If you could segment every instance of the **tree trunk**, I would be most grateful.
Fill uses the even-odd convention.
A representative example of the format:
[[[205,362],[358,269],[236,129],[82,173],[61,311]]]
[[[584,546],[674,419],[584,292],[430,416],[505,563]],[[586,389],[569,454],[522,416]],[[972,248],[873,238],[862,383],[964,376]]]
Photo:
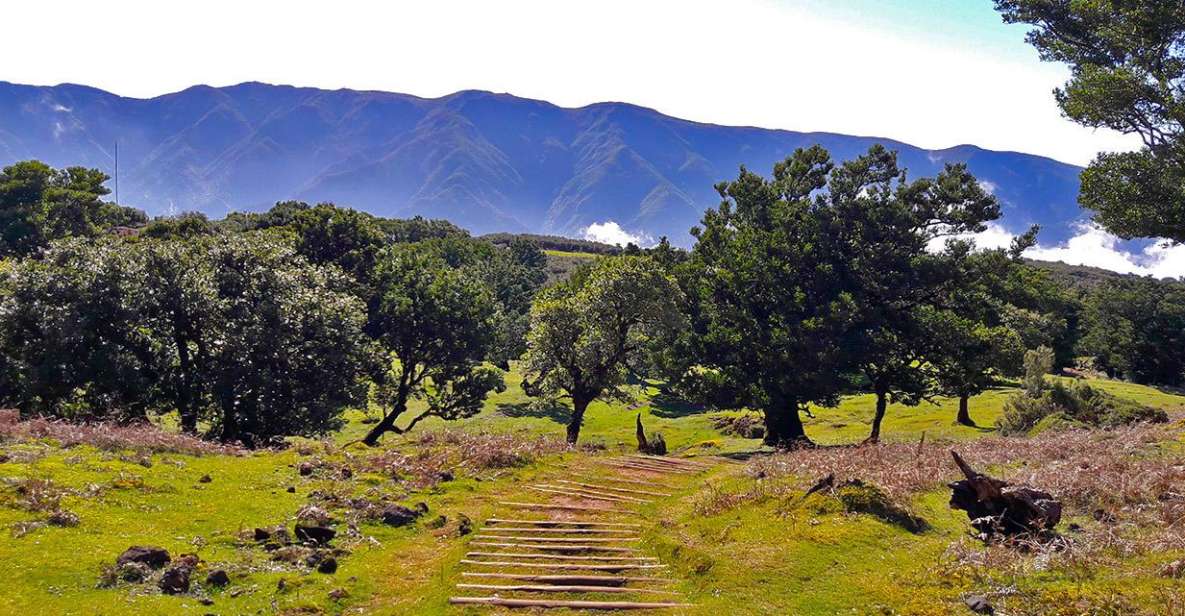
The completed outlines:
[[[878,443],[883,419],[886,413],[887,403],[887,392],[878,391],[876,394],[876,406],[870,436],[866,439],[865,443]]]
[[[962,425],[973,427],[977,427],[975,423],[970,417],[969,412],[969,394],[961,394],[959,400],[959,406],[957,418],[957,422]]]
[[[195,434],[197,430],[197,411],[194,399],[192,381],[193,368],[188,345],[186,339],[178,333],[175,338],[181,374],[177,392],[177,400],[181,429],[185,434]]]
[[[377,445],[380,439],[385,433],[390,431],[394,428],[396,419],[402,414],[406,407],[406,404],[400,404],[393,407],[391,411],[385,414],[381,420],[376,424],[372,428],[363,439],[363,443],[368,446],[373,447]]]
[[[591,400],[582,396],[573,396],[573,412],[567,427],[566,441],[571,445],[575,445],[577,443],[583,420],[584,414]]]
[[[807,437],[799,414],[798,402],[790,400],[770,407],[764,410],[765,435],[764,444],[781,449],[790,449],[813,445]]]

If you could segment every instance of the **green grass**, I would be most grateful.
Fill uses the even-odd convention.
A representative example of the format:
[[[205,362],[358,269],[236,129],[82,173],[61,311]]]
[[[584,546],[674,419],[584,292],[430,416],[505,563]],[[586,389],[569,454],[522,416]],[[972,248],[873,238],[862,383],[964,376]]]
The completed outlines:
[[[82,447],[64,450],[48,442],[0,445],[14,460],[0,464],[0,478],[6,482],[35,477],[90,496],[66,495],[62,506],[81,516],[76,528],[43,527],[17,538],[12,526],[45,516],[13,507],[13,489],[0,484],[0,613],[105,614],[297,613],[304,608],[332,614],[357,606],[378,614],[480,613],[446,606],[465,542],[419,526],[401,529],[363,523],[361,533],[375,539],[346,542],[351,551],[335,575],[277,570],[261,549],[236,539],[240,530],[289,522],[311,492],[343,483],[299,477],[294,467],[303,457],[295,450],[236,456],[153,455],[147,468],[134,456]],[[800,614],[865,613],[883,605],[891,613],[947,613],[957,607],[958,592],[975,587],[974,580],[933,572],[947,547],[966,531],[965,519],[947,509],[943,493],[920,494],[912,506],[933,528],[918,535],[875,518],[769,499],[710,516],[697,513],[693,503],[707,490],[745,489],[753,480],[739,478],[737,465],[719,468],[707,486],[695,485],[647,512],[646,544],[674,565],[684,591],[698,606],[694,614],[789,613]],[[661,432],[673,450],[705,454],[760,450],[759,441],[721,435],[712,426],[710,412],[662,398],[649,386],[631,403],[593,403],[588,412],[581,442],[628,450],[634,445],[634,414],[641,414],[648,433]],[[478,522],[498,510],[496,501],[522,492],[521,484],[534,478],[591,469],[586,452],[551,455],[531,466],[467,475],[425,491],[411,491],[379,475],[356,476],[347,486],[357,494],[385,494],[399,502],[427,501],[433,513],[454,518],[461,512]],[[227,566],[234,582],[228,590],[212,593],[213,606],[200,605],[195,597],[166,597],[152,589],[96,588],[101,568],[132,544],[158,544],[175,554],[195,551],[212,566]],[[457,422],[424,421],[417,433],[443,428],[562,436],[568,407],[533,404],[518,387],[521,375],[511,373],[506,392],[492,396],[478,416]],[[971,439],[988,432],[954,424],[956,401],[944,399],[914,407],[891,406],[883,430],[885,440]],[[1143,597],[1155,592],[1145,564],[1132,559],[1095,574],[1087,587],[1061,576],[1023,578],[1017,583],[1035,585],[1048,593],[1106,592],[1117,588]],[[822,444],[855,443],[866,437],[873,404],[872,396],[852,396],[835,409],[816,409],[806,423],[809,436]],[[1107,381],[1096,384],[1111,393],[1165,409],[1185,406],[1185,397],[1131,384]],[[971,414],[982,426],[993,426],[1011,389],[999,389],[972,399]],[[332,441],[341,444],[359,438],[370,426],[357,410]],[[371,453],[354,447],[323,454],[337,460]],[[389,435],[385,446],[413,450],[408,437]],[[328,597],[337,588],[349,593],[341,602]],[[210,484],[197,482],[204,473],[214,478]]]

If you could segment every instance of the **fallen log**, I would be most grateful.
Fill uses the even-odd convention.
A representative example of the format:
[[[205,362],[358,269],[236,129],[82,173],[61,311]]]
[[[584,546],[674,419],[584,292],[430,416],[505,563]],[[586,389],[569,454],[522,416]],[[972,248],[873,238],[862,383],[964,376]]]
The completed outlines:
[[[982,540],[986,542],[1022,536],[1047,537],[1053,535],[1053,528],[1061,521],[1062,505],[1049,493],[1026,486],[1015,486],[976,471],[952,449],[951,454],[965,478],[948,484],[952,491],[949,506],[953,509],[965,511]]]
[[[467,604],[488,605],[504,607],[568,608],[575,609],[610,610],[632,610],[695,607],[691,604],[656,602],[652,603],[638,602],[582,601],[553,601],[518,599],[508,599],[497,597],[450,597],[449,602],[453,604]]]

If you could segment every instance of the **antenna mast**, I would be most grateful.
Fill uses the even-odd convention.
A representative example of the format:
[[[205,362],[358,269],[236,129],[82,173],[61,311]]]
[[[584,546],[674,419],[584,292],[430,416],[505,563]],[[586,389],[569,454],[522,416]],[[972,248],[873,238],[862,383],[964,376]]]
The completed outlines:
[[[119,147],[118,138],[115,141],[115,176],[114,181],[115,203],[120,204],[119,195]]]

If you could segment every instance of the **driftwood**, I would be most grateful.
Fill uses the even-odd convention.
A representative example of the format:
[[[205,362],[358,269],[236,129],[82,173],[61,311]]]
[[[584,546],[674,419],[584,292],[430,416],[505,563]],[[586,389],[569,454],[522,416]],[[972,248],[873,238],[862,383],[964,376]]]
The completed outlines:
[[[979,533],[979,537],[986,542],[1001,538],[1005,539],[1018,536],[1050,536],[1054,527],[1061,521],[1062,504],[1048,493],[1025,486],[1014,486],[976,471],[952,449],[951,454],[965,478],[948,485],[952,491],[950,508],[966,511],[972,525]]]

